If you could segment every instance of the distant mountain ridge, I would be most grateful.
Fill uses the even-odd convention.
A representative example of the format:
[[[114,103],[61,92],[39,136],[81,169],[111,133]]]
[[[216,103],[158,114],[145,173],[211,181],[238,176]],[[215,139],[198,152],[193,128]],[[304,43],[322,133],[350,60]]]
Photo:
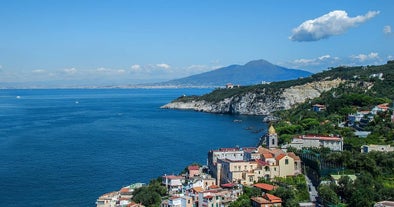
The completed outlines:
[[[275,65],[265,60],[261,59],[248,62],[244,65],[232,65],[207,72],[190,76],[183,78],[177,79],[155,84],[155,85],[168,86],[223,86],[229,83],[243,85],[250,85],[259,84],[263,82],[270,82],[287,80],[296,79],[302,77],[307,77],[313,74],[304,70],[294,69],[290,69],[283,67]]]

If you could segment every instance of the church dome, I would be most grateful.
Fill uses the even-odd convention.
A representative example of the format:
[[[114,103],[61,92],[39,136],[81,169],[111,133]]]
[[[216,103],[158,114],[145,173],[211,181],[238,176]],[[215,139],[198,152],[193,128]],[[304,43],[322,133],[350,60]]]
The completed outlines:
[[[269,128],[268,132],[270,135],[275,134],[276,134],[276,132],[275,128],[271,125]]]

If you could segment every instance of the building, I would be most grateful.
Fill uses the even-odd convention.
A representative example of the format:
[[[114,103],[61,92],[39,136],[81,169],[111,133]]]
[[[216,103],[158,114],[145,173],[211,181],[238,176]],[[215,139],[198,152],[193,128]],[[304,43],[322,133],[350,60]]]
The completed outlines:
[[[278,138],[275,128],[271,125],[269,128],[268,133],[264,136],[265,140],[266,146],[268,149],[273,149],[278,147]]]
[[[266,193],[261,197],[253,197],[251,198],[252,204],[253,207],[278,207],[282,206],[282,202],[281,198],[278,197],[271,194]]]
[[[181,176],[171,175],[166,175],[162,176],[162,184],[167,187],[168,190],[170,194],[176,192],[180,192],[182,189],[182,187],[185,182],[185,177]]]
[[[297,148],[295,149],[312,148],[318,148],[325,147],[330,149],[333,151],[343,151],[343,140],[341,137],[337,136],[331,136],[311,135],[301,135],[301,136],[294,138],[293,139],[289,144],[283,146],[283,148],[292,147]]]
[[[200,174],[200,167],[197,165],[190,165],[192,166],[188,166],[188,174],[189,178],[193,177]]]
[[[371,111],[371,113],[375,115],[379,112],[384,112],[388,110],[389,108],[389,104],[387,103],[383,103],[385,104],[380,104],[374,107]]]
[[[217,160],[223,159],[227,159],[235,161],[241,161],[246,160],[245,153],[245,151],[252,151],[257,149],[255,147],[251,147],[243,148],[235,147],[237,148],[221,148],[217,150],[210,150],[208,153],[208,170],[211,175],[215,178],[218,178],[217,171],[218,173],[217,164]],[[217,180],[218,185],[220,182],[219,178]]]
[[[361,152],[364,153],[368,153],[372,151],[389,152],[390,152],[394,151],[394,147],[393,147],[389,145],[365,145],[361,146]]]
[[[316,112],[320,112],[326,110],[326,106],[324,105],[318,104],[316,104],[312,106],[312,110]]]

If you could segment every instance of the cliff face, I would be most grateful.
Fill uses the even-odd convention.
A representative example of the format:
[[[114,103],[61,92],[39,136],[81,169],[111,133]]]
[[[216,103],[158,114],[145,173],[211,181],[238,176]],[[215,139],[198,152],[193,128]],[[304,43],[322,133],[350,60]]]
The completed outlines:
[[[320,81],[278,90],[276,91],[270,91],[264,90],[258,93],[248,92],[242,95],[237,95],[218,102],[195,101],[185,102],[172,102],[161,107],[161,108],[174,109],[193,110],[212,113],[229,113],[234,114],[257,115],[268,115],[277,110],[288,109],[299,103],[302,103],[309,99],[319,97],[321,93],[337,87],[344,81],[340,79],[336,79],[334,80]]]

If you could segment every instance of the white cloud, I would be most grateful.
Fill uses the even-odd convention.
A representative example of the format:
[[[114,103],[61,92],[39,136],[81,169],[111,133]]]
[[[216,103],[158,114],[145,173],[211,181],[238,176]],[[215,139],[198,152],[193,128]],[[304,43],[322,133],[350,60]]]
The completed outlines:
[[[388,55],[387,58],[389,60],[394,60],[394,56],[392,55]]]
[[[339,10],[335,10],[317,18],[316,19],[308,20],[304,22],[296,28],[293,28],[292,35],[288,38],[293,41],[316,41],[321,39],[325,39],[331,36],[335,35],[339,35],[345,33],[349,28],[358,26],[359,24],[363,23],[379,14],[379,11],[369,11],[367,14],[354,17],[349,17],[346,11]]]
[[[134,71],[140,71],[141,70],[141,66],[139,64],[135,64],[131,66],[131,70]]]
[[[383,30],[384,34],[388,35],[392,33],[391,26],[389,25],[385,25],[387,26],[384,26]]]
[[[170,65],[163,63],[159,64],[156,64],[157,67],[165,69],[169,69],[170,67]]]
[[[70,74],[71,74],[71,75],[76,73],[77,71],[77,69],[73,68],[67,68],[63,70],[65,73]]]
[[[334,64],[340,59],[337,57],[332,57],[332,56],[328,54],[315,58],[307,59],[303,58],[294,60],[293,62],[293,66],[292,67],[300,68],[303,67],[313,66],[317,66],[325,64]]]
[[[350,57],[360,62],[363,62],[373,60],[378,60],[379,58],[379,57],[378,53],[374,52],[369,53],[371,54],[365,54],[353,55]]]
[[[37,69],[32,71],[34,73],[45,73],[46,71],[42,69]]]

